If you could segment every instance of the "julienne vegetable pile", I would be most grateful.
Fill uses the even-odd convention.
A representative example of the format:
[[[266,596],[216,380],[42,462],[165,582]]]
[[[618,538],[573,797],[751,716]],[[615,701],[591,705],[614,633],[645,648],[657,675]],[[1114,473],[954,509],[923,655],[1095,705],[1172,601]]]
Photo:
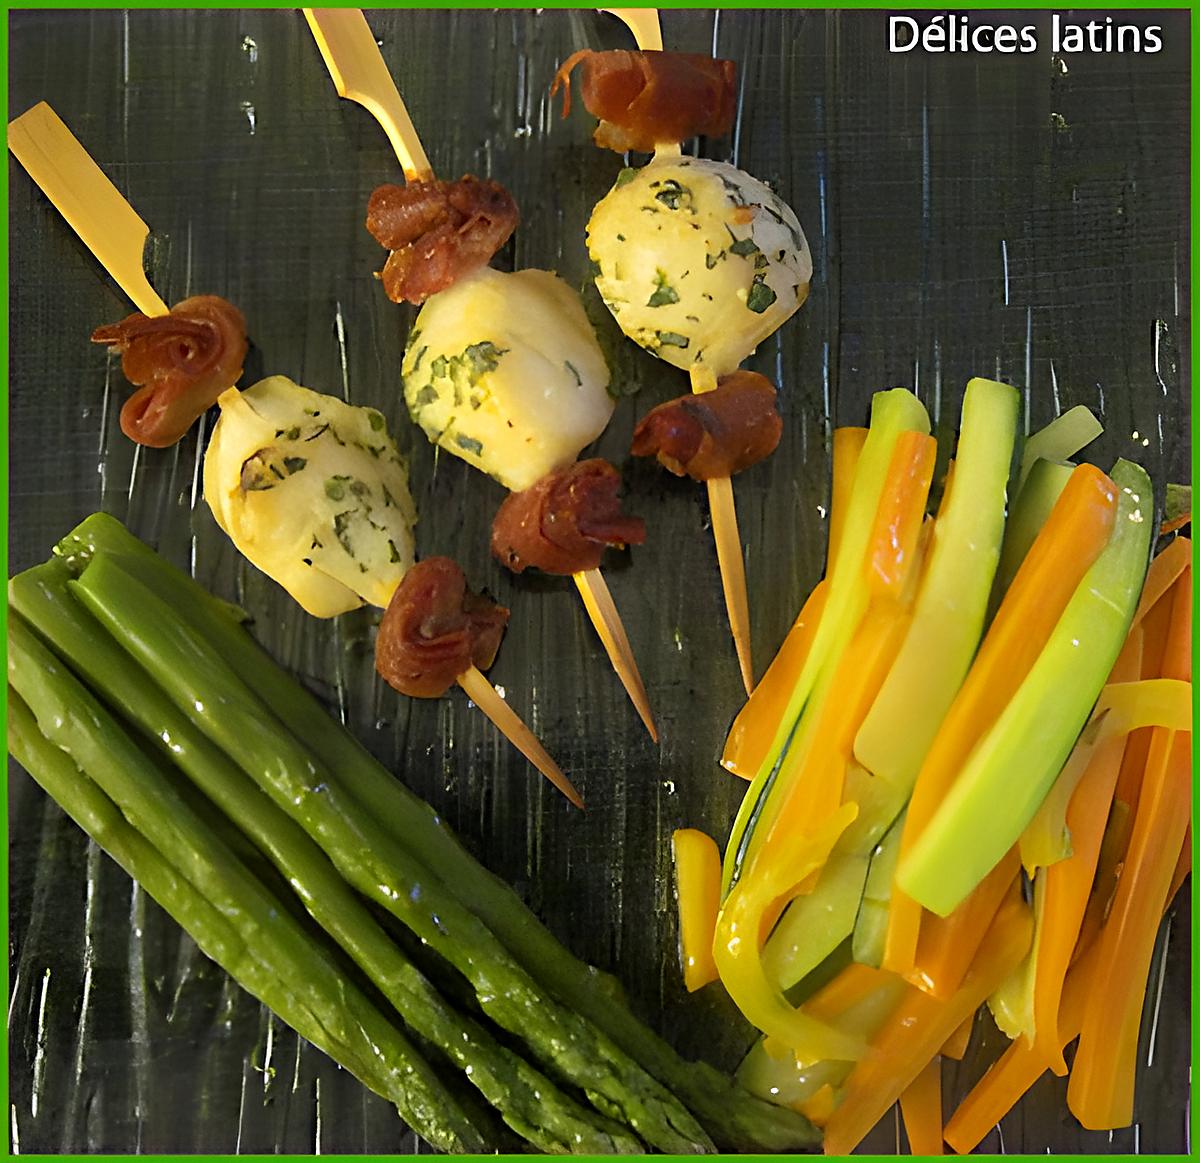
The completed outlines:
[[[750,1090],[805,1113],[823,1128],[826,1154],[849,1153],[898,1099],[914,1152],[971,1151],[1045,1070],[1067,1073],[1066,1048],[1074,1045],[1067,1105],[1084,1128],[1114,1129],[1132,1122],[1138,1032],[1158,923],[1191,865],[1191,544],[1173,532],[1190,521],[1190,491],[1174,490],[1168,504],[1186,507],[1156,531],[1152,483],[1140,466],[1120,459],[1109,473],[1068,460],[1100,431],[1087,409],[1073,409],[1027,441],[1014,471],[1019,394],[1007,385],[976,378],[966,388],[958,441],[936,505],[929,504],[937,451],[922,404],[902,388],[875,395],[869,429],[842,428],[834,433],[833,500],[826,574],[804,606],[780,652],[732,726],[722,763],[750,783],[721,860],[715,841],[689,828],[675,835],[683,957],[690,990],[718,980],[761,1035],[737,1074]],[[963,1057],[978,1009],[985,1004],[1012,1044],[943,1126],[939,1059]],[[1157,533],[1162,547],[1146,569]]]

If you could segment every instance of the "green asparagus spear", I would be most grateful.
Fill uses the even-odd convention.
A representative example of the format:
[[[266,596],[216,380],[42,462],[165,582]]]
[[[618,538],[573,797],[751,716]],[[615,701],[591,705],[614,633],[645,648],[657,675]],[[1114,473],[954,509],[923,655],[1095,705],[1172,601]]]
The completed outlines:
[[[487,1137],[474,1125],[414,1047],[340,972],[331,959],[265,890],[173,789],[160,770],[14,611],[9,614],[8,681],[32,715],[47,745],[59,747],[104,795],[98,800],[80,779],[74,796],[57,785],[64,765],[56,764],[50,776],[31,766],[31,773],[55,782],[66,808],[86,814],[88,802],[100,810],[101,844],[112,843],[129,858],[146,861],[146,851],[158,852],[160,864],[150,859],[147,888],[222,966],[298,1031],[392,1103],[407,1123],[434,1145],[446,1151],[475,1152],[487,1149]],[[143,840],[129,842],[129,832]],[[112,810],[102,810],[105,797]]]
[[[143,731],[225,814],[243,828],[293,886],[311,916],[353,958],[412,1028],[444,1052],[500,1113],[510,1128],[547,1153],[640,1153],[640,1143],[621,1128],[577,1103],[472,1020],[453,1011],[419,970],[399,950],[304,830],[278,809],[242,771],[183,716],[145,672],[80,605],[66,587],[71,572],[61,560],[53,560],[9,580],[9,601],[100,695]]]
[[[107,555],[97,555],[71,587],[101,624],[139,661],[190,720],[237,763],[279,807],[305,829],[355,888],[397,917],[470,980],[484,1011],[500,1026],[523,1040],[546,1069],[581,1088],[600,1112],[627,1123],[646,1143],[672,1154],[712,1151],[711,1141],[680,1102],[640,1066],[570,1008],[545,993],[478,918],[432,877],[286,728],[210,644],[171,617],[170,608]]]
[[[623,1003],[613,979],[572,955],[531,911],[517,893],[468,854],[443,820],[380,764],[292,676],[282,669],[202,586],[170,564],[108,514],[96,513],[87,518],[55,548],[76,574],[98,552],[109,552],[171,607],[172,616],[212,643],[238,673],[249,677],[264,702],[326,766],[336,771],[356,795],[460,902],[473,910],[536,979],[566,1001],[684,1100],[722,1150],[781,1153],[819,1141],[819,1135],[802,1115],[759,1099],[707,1064],[686,1061]]]

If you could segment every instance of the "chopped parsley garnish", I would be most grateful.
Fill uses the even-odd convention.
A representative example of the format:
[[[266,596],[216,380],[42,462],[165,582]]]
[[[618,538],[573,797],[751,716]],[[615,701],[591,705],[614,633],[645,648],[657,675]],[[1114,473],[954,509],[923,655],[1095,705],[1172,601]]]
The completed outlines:
[[[660,268],[656,272],[655,281],[656,289],[648,299],[647,306],[655,308],[680,302],[677,290],[670,286],[666,272]]]
[[[690,342],[689,338],[678,333],[669,331],[658,331],[656,334],[660,345],[669,346],[676,346],[682,349],[688,349]]]
[[[635,177],[636,171],[633,167],[625,167],[619,172],[615,181],[614,188],[622,186],[632,180]]]
[[[746,305],[749,310],[756,313],[762,313],[776,301],[777,296],[775,291],[759,276],[752,283],[747,296]]]
[[[574,378],[577,386],[582,386],[583,383],[581,375],[574,365],[569,361],[564,361],[564,365]]]
[[[662,183],[663,187],[655,196],[656,200],[666,206],[671,210],[692,209],[692,192],[674,179],[669,179]]]
[[[476,439],[460,434],[456,434],[454,438],[459,447],[478,456],[482,455],[483,447],[482,442]]]

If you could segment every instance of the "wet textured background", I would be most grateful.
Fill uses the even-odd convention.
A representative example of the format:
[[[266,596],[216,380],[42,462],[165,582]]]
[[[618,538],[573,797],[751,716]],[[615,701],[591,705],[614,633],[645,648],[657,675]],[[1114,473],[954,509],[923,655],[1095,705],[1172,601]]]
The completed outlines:
[[[383,410],[411,456],[420,553],[449,553],[514,612],[493,676],[582,790],[589,809],[580,815],[536,776],[458,692],[438,702],[407,702],[374,679],[369,613],[317,623],[235,555],[199,499],[199,458],[212,418],[171,451],[135,449],[116,424],[126,390],[117,365],[86,336],[131,308],[15,162],[11,162],[11,570],[28,567],[87,512],[108,509],[219,593],[249,608],[260,640],[321,693],[371,749],[449,818],[486,865],[514,882],[573,950],[621,976],[636,1007],[684,1050],[733,1067],[747,1038],[713,989],[685,996],[676,960],[668,833],[683,824],[724,836],[743,787],[714,763],[742,696],[701,489],[626,458],[635,417],[686,386],[684,377],[624,341],[587,284],[582,227],[622,161],[592,147],[583,110],[560,122],[545,92],[556,65],[576,47],[629,47],[622,25],[595,12],[393,11],[368,14],[439,174],[491,174],[513,189],[526,219],[500,265],[553,267],[583,292],[625,399],[595,450],[622,465],[633,506],[649,523],[649,544],[606,565],[661,727],[662,746],[651,746],[566,581],[511,577],[488,558],[486,531],[502,489],[459,461],[436,457],[405,417],[397,366],[413,310],[388,303],[371,276],[384,255],[360,225],[369,191],[400,174],[382,133],[364,109],[339,101],[298,11],[59,11],[10,14],[10,117],[48,99],[151,227],[150,279],[169,303],[199,291],[225,294],[246,312],[253,344],[245,383],[272,372]],[[736,480],[760,674],[823,564],[831,424],[863,424],[872,390],[906,384],[951,428],[967,377],[987,374],[1024,387],[1030,428],[1079,402],[1097,410],[1108,430],[1089,455],[1104,467],[1118,454],[1142,460],[1158,485],[1188,478],[1188,13],[1129,15],[1164,28],[1161,54],[1053,57],[1047,13],[1002,15],[1038,27],[1041,49],[1027,56],[888,54],[882,12],[666,12],[666,47],[733,57],[741,67],[740,117],[731,139],[698,145],[770,182],[798,211],[816,267],[810,301],[751,361],[781,383],[786,427],[779,453]],[[390,1110],[230,983],[18,770],[10,781],[11,1136],[14,1151],[401,1152],[420,1148]],[[988,1151],[1184,1151],[1186,1144],[1189,926],[1186,893],[1167,922],[1152,969],[1135,1128],[1112,1135],[1081,1133],[1064,1110],[1062,1082],[1048,1079],[984,1142]],[[964,1065],[950,1065],[949,1090],[960,1094],[995,1056],[998,1036],[981,1018]],[[887,1152],[902,1140],[890,1116],[866,1145]]]

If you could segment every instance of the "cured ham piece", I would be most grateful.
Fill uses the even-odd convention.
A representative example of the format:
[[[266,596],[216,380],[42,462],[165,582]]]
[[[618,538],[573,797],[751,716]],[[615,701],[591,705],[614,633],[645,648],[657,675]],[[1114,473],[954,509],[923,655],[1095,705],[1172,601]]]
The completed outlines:
[[[376,669],[397,692],[414,697],[435,698],[443,695],[470,666],[486,671],[496,656],[510,612],[485,597],[469,592],[462,570],[450,557],[436,556],[422,560],[410,568],[397,587],[381,620],[376,643]]]
[[[505,188],[493,180],[480,180],[468,175],[452,183],[435,179],[379,186],[369,198],[366,227],[379,244],[391,252],[381,274],[386,294],[392,301],[419,304],[465,275],[487,264],[513,233],[521,217],[515,201]]]
[[[116,323],[96,328],[90,339],[121,353],[123,374],[137,389],[124,404],[119,417],[124,435],[140,444],[161,449],[175,444],[220,395],[240,378],[248,347],[244,317],[236,307],[216,295],[191,296],[175,305],[167,315],[150,317],[137,312]]]
[[[493,521],[492,554],[515,573],[533,567],[552,574],[571,575],[599,567],[605,547],[644,543],[646,532],[643,520],[622,514],[618,494],[620,475],[610,463],[596,457],[546,475],[529,488],[510,495],[501,505]]]
[[[593,138],[598,146],[620,152],[631,150],[653,152],[659,143],[676,143],[697,135],[717,137],[730,132],[736,107],[736,63],[697,54],[618,50],[599,52],[584,49],[571,55],[561,66],[552,84],[551,97],[563,89],[563,117],[569,113],[572,69],[581,67],[581,96],[588,111],[601,120]]]
[[[720,377],[716,390],[689,395],[660,404],[644,416],[634,431],[630,452],[636,456],[655,456],[671,473],[701,481],[730,476],[768,457],[777,447],[783,428],[777,405],[777,391],[767,378],[755,372],[739,371]]]

